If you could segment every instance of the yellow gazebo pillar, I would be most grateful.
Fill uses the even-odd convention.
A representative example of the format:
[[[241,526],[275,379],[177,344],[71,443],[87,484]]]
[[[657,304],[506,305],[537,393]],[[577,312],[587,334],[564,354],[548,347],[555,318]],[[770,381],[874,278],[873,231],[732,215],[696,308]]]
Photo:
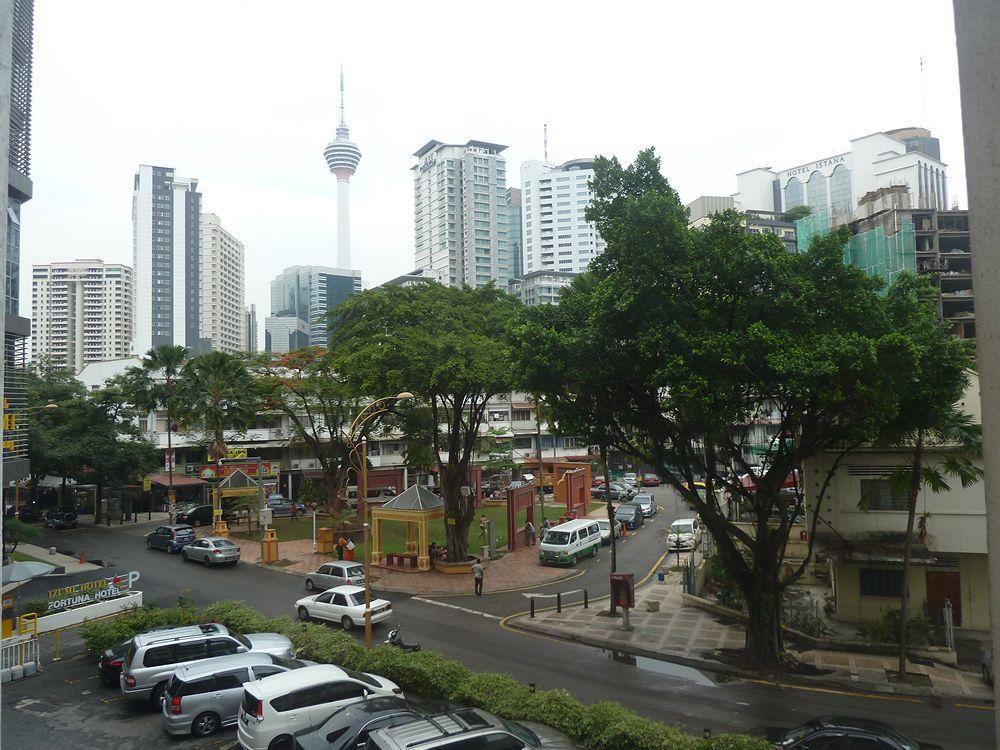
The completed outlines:
[[[415,525],[413,521],[406,521],[406,552],[411,553],[416,552],[417,544],[415,537]]]
[[[372,512],[372,537],[371,542],[372,546],[371,555],[371,560],[372,564],[380,564],[383,557],[381,543],[381,524],[382,520],[377,511]]]
[[[417,564],[417,568],[421,570],[429,570],[431,566],[428,545],[427,520],[426,515],[420,518],[418,529],[419,541]]]

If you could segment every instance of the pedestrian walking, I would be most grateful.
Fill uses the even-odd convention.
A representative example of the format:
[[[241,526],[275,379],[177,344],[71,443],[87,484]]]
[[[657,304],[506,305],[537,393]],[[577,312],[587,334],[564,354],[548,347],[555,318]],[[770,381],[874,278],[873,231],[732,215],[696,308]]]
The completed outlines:
[[[488,538],[488,530],[489,520],[485,515],[481,515],[479,522],[480,532],[480,539],[484,541]]]
[[[345,550],[347,545],[347,541],[342,535],[338,540],[336,547],[337,551],[338,560],[343,560],[345,556]]]
[[[534,527],[530,520],[527,520],[524,529],[526,544],[535,545],[536,541],[536,532]]]
[[[482,596],[484,573],[484,569],[480,562],[476,560],[471,567],[474,578],[475,596]]]
[[[545,535],[551,527],[550,521],[546,517],[543,521],[541,526],[542,536],[543,540]]]
[[[291,517],[292,521],[298,521],[298,507],[297,503],[293,501],[291,505]]]

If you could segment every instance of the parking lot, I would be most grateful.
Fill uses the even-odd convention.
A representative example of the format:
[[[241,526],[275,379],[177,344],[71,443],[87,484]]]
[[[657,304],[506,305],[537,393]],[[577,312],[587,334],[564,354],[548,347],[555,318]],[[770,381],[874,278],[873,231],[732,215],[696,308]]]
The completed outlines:
[[[95,660],[83,651],[82,643],[78,641],[63,649],[67,657],[55,663],[44,657],[45,671],[37,676],[4,685],[2,693],[3,747],[40,748],[115,748],[119,750],[139,750],[143,748],[164,748],[200,750],[231,748],[236,744],[235,728],[224,730],[212,737],[204,739],[169,737],[162,728],[160,714],[152,711],[143,703],[125,700],[117,689],[106,686],[97,676]]]

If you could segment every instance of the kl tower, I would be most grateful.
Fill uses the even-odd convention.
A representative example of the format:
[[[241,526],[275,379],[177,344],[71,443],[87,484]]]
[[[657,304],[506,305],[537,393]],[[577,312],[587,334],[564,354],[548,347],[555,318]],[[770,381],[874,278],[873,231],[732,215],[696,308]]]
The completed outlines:
[[[361,157],[361,153],[357,145],[350,141],[350,133],[345,121],[343,68],[341,68],[340,79],[340,99],[339,122],[334,140],[325,147],[324,154],[329,170],[337,177],[338,203],[337,267],[343,269],[351,269],[350,246],[349,196],[349,181],[355,172]]]

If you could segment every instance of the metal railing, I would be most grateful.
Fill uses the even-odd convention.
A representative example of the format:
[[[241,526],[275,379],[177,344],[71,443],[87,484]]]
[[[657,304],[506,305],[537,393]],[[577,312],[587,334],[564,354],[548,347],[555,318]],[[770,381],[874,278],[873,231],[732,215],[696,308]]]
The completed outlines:
[[[564,601],[563,597],[582,592],[583,597],[582,602],[584,610],[589,608],[589,594],[587,589],[576,589],[563,592],[557,592],[553,594],[523,594],[529,601],[529,618],[535,618],[536,603],[536,599],[545,598],[556,598],[556,612],[561,614]]]
[[[39,645],[35,634],[23,634],[4,639],[0,644],[0,670],[13,669],[18,666],[22,667],[27,663],[33,663],[39,666]]]

